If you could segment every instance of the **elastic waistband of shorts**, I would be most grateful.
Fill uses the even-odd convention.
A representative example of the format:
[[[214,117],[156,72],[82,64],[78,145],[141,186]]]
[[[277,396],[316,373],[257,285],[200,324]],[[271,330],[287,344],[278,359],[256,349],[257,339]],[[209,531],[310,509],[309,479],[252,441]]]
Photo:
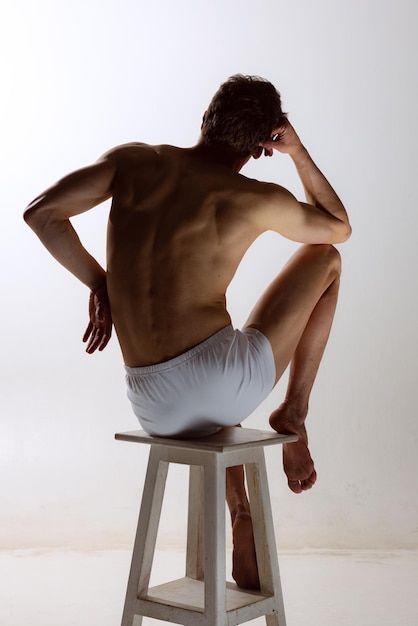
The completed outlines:
[[[164,371],[177,366],[194,357],[203,351],[208,349],[217,344],[224,339],[229,337],[235,333],[232,325],[228,325],[194,347],[178,356],[158,364],[146,366],[134,367],[124,366],[127,374],[131,376],[140,376]]]

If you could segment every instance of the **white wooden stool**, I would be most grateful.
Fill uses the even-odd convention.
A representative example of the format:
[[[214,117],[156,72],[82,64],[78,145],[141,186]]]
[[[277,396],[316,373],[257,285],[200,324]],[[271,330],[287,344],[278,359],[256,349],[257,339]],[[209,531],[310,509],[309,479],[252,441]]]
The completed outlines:
[[[117,433],[115,439],[151,445],[121,626],[141,626],[143,616],[190,626],[233,626],[265,615],[267,626],[282,626],[286,625],[264,455],[264,446],[296,441],[298,437],[251,429],[232,427],[206,438],[187,440],[154,438],[141,431]],[[190,465],[189,502],[185,577],[151,588],[149,584],[169,462]],[[226,561],[225,548],[225,504],[226,468],[244,464],[251,512],[260,582],[260,591],[245,590],[225,580]]]

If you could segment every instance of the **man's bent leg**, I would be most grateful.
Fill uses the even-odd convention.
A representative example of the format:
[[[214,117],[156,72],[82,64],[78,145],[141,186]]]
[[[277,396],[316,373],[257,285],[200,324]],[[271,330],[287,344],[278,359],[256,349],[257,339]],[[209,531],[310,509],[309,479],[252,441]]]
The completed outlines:
[[[299,442],[292,444],[283,444],[283,462],[290,489],[297,493],[312,487],[316,480],[314,465],[309,452],[306,431],[304,424],[308,410],[309,398],[329,335],[336,307],[341,268],[339,252],[331,245],[308,245],[300,248],[260,299],[246,324],[257,328],[265,334],[272,345],[276,366],[277,381],[290,363],[290,376],[285,401],[270,417],[270,424],[278,432],[299,434]]]
[[[304,424],[308,411],[309,399],[312,388],[329,334],[337,300],[339,281],[336,279],[323,295],[313,311],[290,364],[289,380],[284,402],[270,417],[270,424],[276,430],[282,432],[298,432],[300,439],[296,444],[283,444],[283,462],[290,489],[296,493],[312,488],[316,480],[316,474],[309,452],[307,434]]]

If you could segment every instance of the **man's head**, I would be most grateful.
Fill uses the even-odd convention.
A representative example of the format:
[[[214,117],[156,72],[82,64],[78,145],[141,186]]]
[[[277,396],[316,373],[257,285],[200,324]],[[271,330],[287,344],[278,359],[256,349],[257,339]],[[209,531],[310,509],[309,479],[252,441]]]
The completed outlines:
[[[205,114],[201,132],[203,140],[208,144],[221,144],[226,145],[239,155],[250,156],[257,153],[259,144],[270,140],[272,130],[282,124],[286,116],[282,111],[280,95],[271,83],[264,79],[257,76],[246,76],[238,74],[231,77],[224,83],[220,87],[213,97]]]

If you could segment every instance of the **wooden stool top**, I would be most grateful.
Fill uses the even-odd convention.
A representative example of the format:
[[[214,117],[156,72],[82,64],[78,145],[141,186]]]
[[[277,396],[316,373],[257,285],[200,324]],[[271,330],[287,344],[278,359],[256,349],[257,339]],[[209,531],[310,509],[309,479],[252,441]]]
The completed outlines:
[[[117,440],[163,446],[220,452],[231,450],[238,450],[251,447],[256,447],[294,442],[298,440],[298,435],[286,435],[280,434],[274,431],[266,431],[255,429],[232,427],[226,427],[217,433],[206,437],[189,439],[180,439],[149,436],[145,431],[139,430],[114,434]]]

